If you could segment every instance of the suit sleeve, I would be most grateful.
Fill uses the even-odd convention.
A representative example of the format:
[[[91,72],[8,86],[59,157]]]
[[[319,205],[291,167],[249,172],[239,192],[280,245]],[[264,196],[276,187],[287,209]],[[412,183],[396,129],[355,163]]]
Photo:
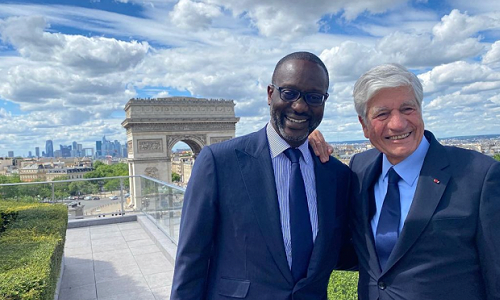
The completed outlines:
[[[181,220],[178,246],[172,287],[171,300],[185,300],[190,299],[197,300],[205,298],[206,288],[212,250],[215,238],[216,227],[218,222],[217,179],[214,157],[210,147],[204,147],[200,153],[194,165],[192,175],[189,181],[185,194]]]
[[[338,265],[334,268],[337,270],[358,271],[358,259],[355,251],[353,242],[352,237],[351,223],[352,215],[354,191],[354,185],[356,178],[353,172],[349,171],[345,176],[349,178],[349,184],[347,184],[347,188],[348,194],[346,208],[345,206],[347,216],[346,220],[347,224],[344,228],[342,235],[343,237],[342,245],[340,251]]]
[[[485,283],[488,300],[500,300],[500,163],[494,162],[489,169],[486,175],[481,194],[479,213],[479,219],[477,239],[476,241],[479,254],[482,273]]]

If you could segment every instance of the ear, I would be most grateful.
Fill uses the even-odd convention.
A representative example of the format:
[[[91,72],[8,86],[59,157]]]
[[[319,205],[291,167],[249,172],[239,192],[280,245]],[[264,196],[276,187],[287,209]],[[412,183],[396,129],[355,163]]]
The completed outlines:
[[[268,85],[267,88],[268,101],[268,105],[271,105],[272,99],[272,95],[274,91],[274,88],[270,85]]]
[[[369,131],[366,124],[365,123],[362,117],[358,115],[358,119],[362,127],[364,134],[365,138],[368,138],[369,140]]]

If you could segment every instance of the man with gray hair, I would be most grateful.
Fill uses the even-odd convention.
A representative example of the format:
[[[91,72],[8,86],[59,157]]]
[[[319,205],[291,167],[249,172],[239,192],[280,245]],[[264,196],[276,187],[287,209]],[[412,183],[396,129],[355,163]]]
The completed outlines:
[[[358,291],[360,300],[410,299],[463,300],[500,299],[500,163],[475,151],[441,145],[431,132],[425,130],[422,115],[423,88],[417,77],[399,64],[386,64],[374,68],[362,75],[354,86],[354,103],[364,134],[375,148],[353,156],[349,165],[358,178],[354,182],[354,196],[351,213],[352,240],[359,260],[359,277]],[[317,132],[310,137],[313,145],[322,142],[321,134]]]

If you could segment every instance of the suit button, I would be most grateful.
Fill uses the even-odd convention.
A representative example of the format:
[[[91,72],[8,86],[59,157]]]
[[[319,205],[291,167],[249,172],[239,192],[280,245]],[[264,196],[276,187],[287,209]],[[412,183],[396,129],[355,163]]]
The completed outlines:
[[[379,289],[381,290],[385,290],[387,286],[386,285],[384,282],[380,281],[378,284]]]

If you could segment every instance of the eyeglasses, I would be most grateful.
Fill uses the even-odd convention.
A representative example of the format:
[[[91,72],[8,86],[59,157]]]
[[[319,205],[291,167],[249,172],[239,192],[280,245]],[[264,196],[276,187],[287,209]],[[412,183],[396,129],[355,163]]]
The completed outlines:
[[[294,102],[302,97],[308,105],[315,106],[321,106],[326,101],[329,96],[328,92],[324,94],[313,92],[302,92],[294,89],[286,88],[279,87],[273,84],[270,85],[276,89],[280,92],[280,97],[283,101],[288,102]]]

